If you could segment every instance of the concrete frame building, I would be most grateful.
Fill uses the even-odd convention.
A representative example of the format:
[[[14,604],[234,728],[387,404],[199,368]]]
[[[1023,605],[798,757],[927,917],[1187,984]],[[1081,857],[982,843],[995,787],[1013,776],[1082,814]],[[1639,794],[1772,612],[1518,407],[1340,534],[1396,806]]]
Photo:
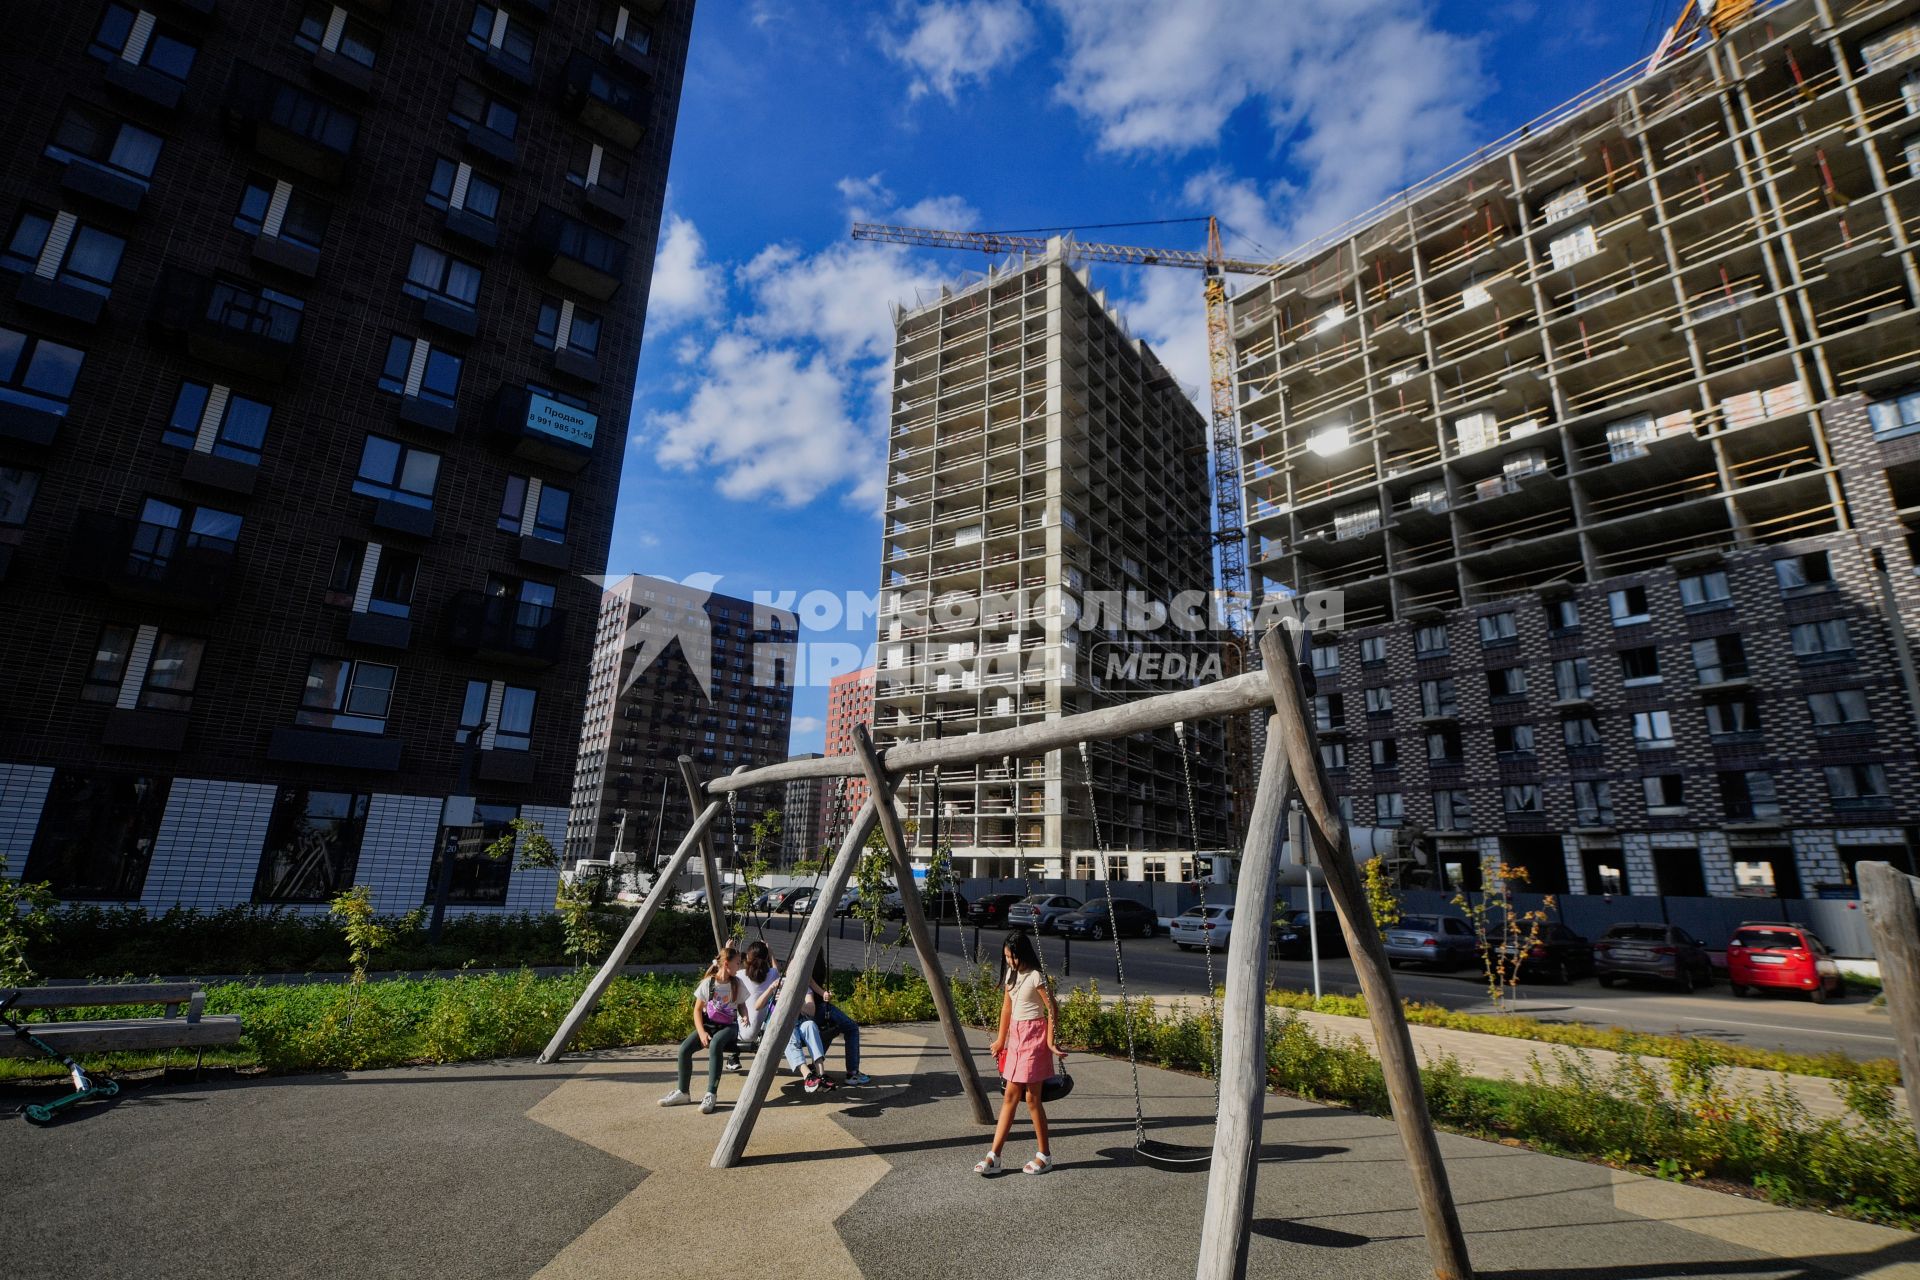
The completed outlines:
[[[1006,728],[1193,683],[1212,674],[1198,664],[1172,675],[1131,661],[1142,653],[1218,656],[1208,615],[1213,587],[1205,420],[1146,344],[1132,338],[1061,242],[1040,257],[1015,261],[926,305],[898,310],[874,714],[880,743]],[[1054,754],[942,772],[940,830],[963,874],[1010,874],[1038,865],[1051,874],[1100,875],[1082,762]],[[1118,874],[1133,878],[1184,879],[1193,838],[1179,752],[1170,732],[1093,746],[1093,801]],[[1191,726],[1200,845],[1216,849],[1226,836],[1222,727]],[[1198,632],[1128,625],[1118,601],[1171,605],[1199,598]],[[933,778],[920,774],[902,789],[924,849],[931,838]]]
[[[555,877],[479,856],[512,817],[563,831],[597,592],[580,577],[605,563],[692,14],[691,0],[588,4],[283,0],[78,0],[14,7],[0,59],[0,219],[0,593],[8,617],[0,679],[0,847],[9,875],[48,880],[63,898],[213,908],[248,902],[316,909],[354,882],[368,884],[382,913],[421,905],[449,846],[460,909],[550,909]]]
[[[1764,5],[1719,40],[1617,79],[1291,256],[1275,277],[1238,293],[1231,307],[1253,569],[1262,591],[1344,591],[1347,629],[1321,639],[1314,662],[1321,749],[1355,822],[1423,828],[1450,879],[1478,883],[1483,859],[1526,867],[1535,890],[1666,896],[1846,894],[1855,860],[1884,857],[1911,867],[1920,815],[1919,696],[1907,619],[1920,615],[1920,271],[1920,17],[1892,0],[1789,0]]]
[[[566,860],[611,858],[617,834],[625,860],[646,868],[670,855],[691,824],[687,796],[678,768],[679,756],[690,756],[703,778],[787,759],[797,621],[793,614],[662,579],[630,574],[607,587],[599,609],[567,834]],[[761,809],[782,804],[783,795],[758,789],[743,796],[715,827],[716,849],[725,860],[748,844],[751,826]]]

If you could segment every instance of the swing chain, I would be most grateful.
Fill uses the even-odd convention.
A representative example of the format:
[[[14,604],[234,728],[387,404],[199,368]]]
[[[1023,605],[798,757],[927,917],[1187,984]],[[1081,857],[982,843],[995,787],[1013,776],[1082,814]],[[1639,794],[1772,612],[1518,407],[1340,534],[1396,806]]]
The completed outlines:
[[[1141,1095],[1134,1027],[1134,1011],[1127,993],[1118,923],[1113,908],[1111,859],[1101,830],[1096,793],[1092,781],[1090,755],[1087,742],[1083,739],[1078,745],[1082,768],[1083,785],[1087,795],[1095,845],[1101,857],[1102,880],[1108,908],[1107,921],[1114,950],[1117,982],[1126,1032],[1135,1106],[1134,1124],[1137,1147],[1146,1142],[1143,1104]]]
[[[1200,867],[1200,842],[1197,825],[1197,811],[1185,723],[1181,720],[1173,726],[1181,753],[1194,869],[1198,891],[1202,925],[1209,923],[1207,912],[1206,876],[1202,875]],[[1209,1038],[1213,1052],[1212,1073],[1216,1089],[1216,1101],[1219,1097],[1223,1047],[1221,1040],[1222,1031],[1214,969],[1214,950],[1211,937],[1204,937],[1202,947],[1205,962],[1207,1002],[1209,1014]]]

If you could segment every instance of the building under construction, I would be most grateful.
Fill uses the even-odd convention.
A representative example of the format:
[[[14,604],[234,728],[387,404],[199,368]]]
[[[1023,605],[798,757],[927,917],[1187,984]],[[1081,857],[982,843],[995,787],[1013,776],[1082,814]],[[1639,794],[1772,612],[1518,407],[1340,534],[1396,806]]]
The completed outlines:
[[[1293,256],[1273,277],[1236,295],[1231,312],[1253,570],[1261,591],[1343,591],[1347,623],[1314,654],[1321,749],[1355,822],[1425,829],[1443,874],[1475,883],[1484,859],[1525,866],[1534,889],[1665,895],[1845,893],[1855,860],[1882,857],[1910,867],[1920,809],[1914,664],[1904,618],[1920,615],[1920,284],[1912,244],[1920,228],[1920,19],[1912,2],[1760,4],[1726,31],[1634,69]]]
[[[962,289],[898,314],[873,730],[880,744],[1009,728],[1218,677],[1219,645],[1207,615],[1213,587],[1205,420],[1146,344],[1134,339],[1074,262],[1069,246],[1055,242],[1045,254],[1017,260]],[[1176,735],[1164,733],[1091,747],[1091,800],[1079,754],[1058,752],[940,773],[938,835],[964,874],[1104,875],[1096,853],[1102,843],[1119,857],[1114,875],[1155,880],[1191,879],[1195,838]],[[1221,727],[1210,722],[1187,727],[1199,845],[1212,851],[1227,839]],[[935,839],[932,773],[923,773],[901,788],[923,849]],[[1198,598],[1199,630],[1147,626],[1155,612]]]

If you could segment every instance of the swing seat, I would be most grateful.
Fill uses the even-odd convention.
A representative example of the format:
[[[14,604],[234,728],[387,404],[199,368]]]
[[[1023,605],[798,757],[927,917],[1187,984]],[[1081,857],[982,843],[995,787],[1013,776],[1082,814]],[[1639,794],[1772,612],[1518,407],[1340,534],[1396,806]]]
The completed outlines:
[[[1143,1164],[1166,1171],[1180,1172],[1205,1170],[1210,1167],[1212,1148],[1170,1143],[1148,1138],[1136,1140],[1134,1148],[1135,1158]]]
[[[1043,1103],[1052,1103],[1065,1098],[1074,1090],[1074,1079],[1070,1074],[1063,1072],[1047,1078],[1042,1084],[1041,1096]]]

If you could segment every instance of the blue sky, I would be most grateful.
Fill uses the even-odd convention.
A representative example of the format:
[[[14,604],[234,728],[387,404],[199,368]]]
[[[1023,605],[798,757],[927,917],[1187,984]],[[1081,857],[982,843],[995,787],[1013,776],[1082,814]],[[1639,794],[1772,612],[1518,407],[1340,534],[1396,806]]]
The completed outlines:
[[[987,264],[986,258],[849,241],[852,220],[990,230],[1220,215],[1234,255],[1271,258],[1547,110],[1650,50],[1678,0],[1434,2],[1375,0],[701,0],[694,27],[609,571],[719,575],[718,592],[873,592],[878,574],[891,308]],[[1205,384],[1204,326],[1196,273],[1104,268],[1094,278],[1193,390]],[[826,661],[796,693],[794,751],[819,749]],[[1174,224],[1097,233],[1118,242],[1202,248],[1202,227]],[[867,643],[823,613],[809,641]]]

